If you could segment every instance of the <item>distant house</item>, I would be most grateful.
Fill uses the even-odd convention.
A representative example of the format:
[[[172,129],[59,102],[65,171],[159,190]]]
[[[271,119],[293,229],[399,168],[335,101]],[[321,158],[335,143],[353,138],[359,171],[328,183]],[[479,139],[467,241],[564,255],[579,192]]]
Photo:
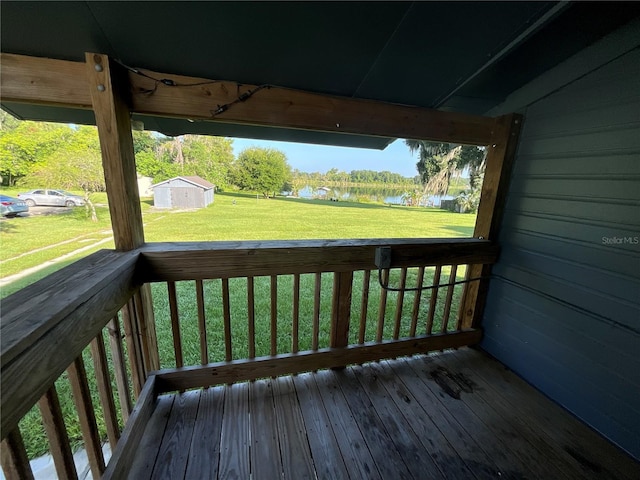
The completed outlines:
[[[183,176],[170,179],[151,186],[154,198],[154,206],[161,208],[202,208],[214,202],[214,185],[198,176]]]

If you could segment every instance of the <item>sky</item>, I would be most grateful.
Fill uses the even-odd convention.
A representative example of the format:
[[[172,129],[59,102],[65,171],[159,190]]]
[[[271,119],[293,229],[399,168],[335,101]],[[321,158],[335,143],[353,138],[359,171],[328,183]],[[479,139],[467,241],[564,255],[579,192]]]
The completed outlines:
[[[342,171],[360,170],[389,171],[400,174],[406,177],[414,177],[417,173],[416,167],[417,155],[412,155],[403,140],[398,139],[381,151],[379,150],[329,146],[286,142],[233,138],[234,155],[238,155],[243,150],[249,147],[273,148],[284,152],[292,169],[297,169],[304,172],[318,172],[325,173],[332,168],[336,168]]]

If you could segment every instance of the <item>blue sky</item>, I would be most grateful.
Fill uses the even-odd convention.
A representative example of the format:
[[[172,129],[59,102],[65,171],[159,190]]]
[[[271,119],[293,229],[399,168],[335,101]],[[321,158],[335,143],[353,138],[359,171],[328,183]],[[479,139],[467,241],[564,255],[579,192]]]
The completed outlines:
[[[333,168],[348,172],[352,170],[367,170],[382,171],[386,170],[400,174],[406,177],[413,177],[418,174],[415,165],[417,161],[417,155],[412,155],[403,140],[396,140],[384,150],[375,150],[284,142],[233,138],[233,145],[234,153],[236,157],[242,150],[253,146],[278,149],[286,154],[288,161],[292,168],[307,172],[325,172]]]

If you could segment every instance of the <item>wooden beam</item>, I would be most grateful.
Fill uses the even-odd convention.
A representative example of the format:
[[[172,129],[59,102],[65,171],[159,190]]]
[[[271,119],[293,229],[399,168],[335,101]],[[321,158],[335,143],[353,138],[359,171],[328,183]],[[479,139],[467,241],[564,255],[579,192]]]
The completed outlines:
[[[417,337],[403,340],[374,342],[340,348],[330,348],[293,354],[287,354],[211,364],[206,366],[186,367],[155,372],[158,393],[217,385],[303,372],[354,364],[358,364],[376,360],[420,353],[475,344],[480,341],[482,334],[481,330],[468,330],[460,332]]]
[[[0,80],[3,101],[12,102],[40,104],[83,109],[92,109],[92,103],[91,97],[88,87],[85,63],[2,53],[0,57],[2,68]]]
[[[351,309],[353,275],[353,271],[336,273],[334,278],[330,335],[330,347],[334,348],[339,347],[346,347],[349,343],[349,332]]]
[[[488,241],[472,239],[374,239],[370,240],[324,240],[216,242],[170,243],[147,244],[140,249],[141,255],[138,271],[141,282],[191,280],[196,279],[219,278],[323,272],[341,272],[377,269],[374,263],[375,249],[380,246],[391,246],[391,267],[485,263],[495,263],[499,248]]]
[[[116,64],[105,55],[86,53],[86,64],[87,87],[90,91],[100,142],[112,226],[116,250],[132,250],[144,242],[142,219],[138,189],[130,119],[130,110],[126,100],[129,94],[126,79]]]
[[[131,72],[128,72],[133,112],[144,114],[206,121],[267,126],[361,135],[416,139],[468,144],[486,145],[491,142],[494,123],[492,118],[368,100],[332,96],[272,86],[243,85],[233,82],[198,78],[148,71],[144,71],[149,76],[177,86],[171,86]],[[3,100],[10,102],[37,103],[89,109],[96,98],[92,91],[90,99],[85,92],[96,86],[91,79],[96,76],[92,54],[87,54],[87,65],[84,72],[82,63],[6,54],[2,54],[2,82]],[[104,63],[107,57],[100,55]]]
[[[497,242],[501,222],[507,194],[513,162],[515,157],[518,141],[523,119],[521,115],[515,114],[509,114],[496,119],[495,137],[488,147],[487,161],[480,202],[474,233],[475,238]],[[491,271],[491,266],[477,264],[470,267],[467,271],[467,278],[476,278],[481,277],[485,279],[467,284],[458,322],[464,329],[479,326],[484,309]]]
[[[116,448],[101,478],[104,480],[127,478],[128,471],[135,456],[137,451],[137,447],[144,434],[146,426],[155,408],[157,394],[156,391],[156,378],[151,374],[147,379],[137,402],[131,414]]]
[[[146,71],[148,75],[158,79],[166,79],[180,86],[172,87],[131,72],[129,75],[133,90],[133,108],[137,113],[188,118],[195,120],[210,120],[232,123],[282,127],[318,131],[399,138],[407,138],[457,143],[484,145],[490,142],[494,119],[475,115],[439,111],[426,108],[386,103],[369,100],[332,96],[273,86],[259,85],[242,85],[235,82],[219,81]]]
[[[134,275],[137,253],[99,252],[57,272],[43,280],[21,290],[3,301],[3,315],[0,333],[2,337],[1,371],[2,387],[0,394],[2,408],[1,431],[2,438],[15,428],[20,420],[82,351],[131,296],[135,288]]]

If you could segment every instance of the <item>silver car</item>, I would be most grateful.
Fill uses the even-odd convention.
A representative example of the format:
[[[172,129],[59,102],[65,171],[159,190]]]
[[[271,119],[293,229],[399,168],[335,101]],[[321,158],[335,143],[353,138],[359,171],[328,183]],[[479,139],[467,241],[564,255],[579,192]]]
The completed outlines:
[[[84,199],[80,196],[62,190],[38,189],[27,192],[18,194],[18,198],[22,199],[29,207],[38,206],[64,206],[68,207],[81,206],[85,204]]]
[[[0,195],[0,215],[9,218],[17,216],[21,213],[25,213],[29,211],[29,208],[24,201],[19,199],[3,195]]]

